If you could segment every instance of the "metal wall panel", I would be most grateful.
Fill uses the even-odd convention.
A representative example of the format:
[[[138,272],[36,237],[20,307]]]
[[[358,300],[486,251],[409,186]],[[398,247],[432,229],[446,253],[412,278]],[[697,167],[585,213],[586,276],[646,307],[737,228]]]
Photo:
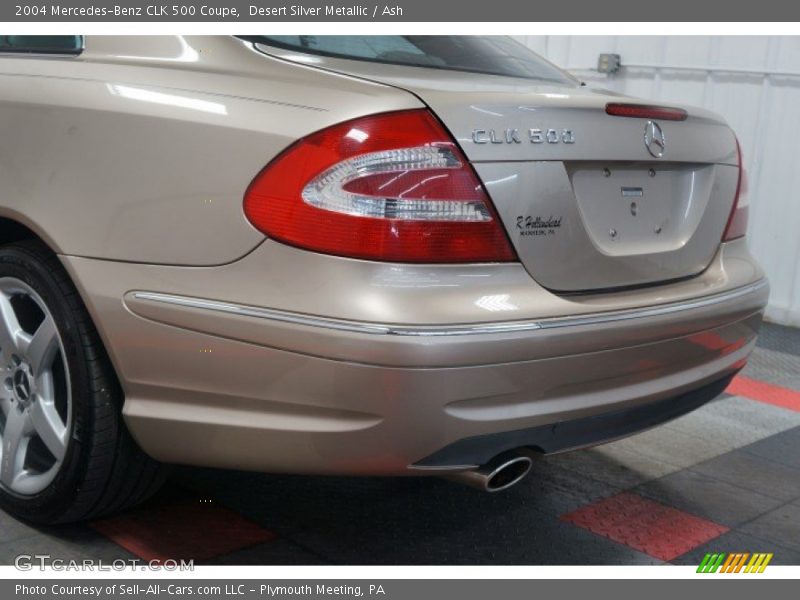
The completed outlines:
[[[749,175],[750,219],[748,234],[751,249],[769,274],[772,290],[767,319],[800,327],[800,155],[797,144],[800,139],[800,37],[758,36],[518,36],[519,40],[560,66],[565,68],[591,85],[666,103],[675,102],[706,107],[723,115],[739,135]],[[599,53],[620,53],[623,68],[615,75],[600,74],[595,70]]]

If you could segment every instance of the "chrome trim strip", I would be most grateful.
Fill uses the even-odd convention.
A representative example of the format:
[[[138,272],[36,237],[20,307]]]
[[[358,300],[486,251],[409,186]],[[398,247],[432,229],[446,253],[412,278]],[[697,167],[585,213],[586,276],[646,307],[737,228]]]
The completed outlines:
[[[765,279],[755,283],[722,293],[693,300],[644,308],[596,313],[573,317],[546,318],[534,321],[516,321],[470,325],[411,326],[349,321],[333,318],[313,316],[292,312],[154,292],[133,292],[134,299],[242,316],[252,317],[293,324],[364,334],[429,337],[522,332],[602,324],[667,315],[717,305],[759,291],[769,285]]]
[[[758,291],[768,286],[767,280],[763,279],[757,282],[725,292],[697,299],[637,309],[631,309],[602,313],[595,313],[583,316],[548,319],[541,324],[544,329],[590,325],[643,318],[662,316],[721,304]]]
[[[404,336],[443,336],[485,333],[499,333],[534,330],[540,328],[539,323],[527,321],[472,325],[432,326],[408,326],[350,321],[324,317],[319,317],[279,310],[255,307],[216,301],[151,292],[133,292],[136,299],[230,314],[260,318],[276,321],[308,326],[365,334],[395,335]]]

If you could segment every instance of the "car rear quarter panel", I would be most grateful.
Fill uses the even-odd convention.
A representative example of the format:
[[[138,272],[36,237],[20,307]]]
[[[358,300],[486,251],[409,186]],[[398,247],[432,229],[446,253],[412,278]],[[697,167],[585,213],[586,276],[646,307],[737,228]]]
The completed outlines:
[[[420,102],[406,92],[257,55],[245,43],[230,37],[89,37],[83,54],[77,57],[46,57],[0,56],[0,130],[6,143],[0,145],[0,216],[19,220],[38,233],[61,254],[134,262],[183,265],[216,265],[231,262],[250,252],[265,237],[248,223],[242,211],[242,198],[253,177],[278,153],[301,136],[337,122],[370,113],[420,107]]]

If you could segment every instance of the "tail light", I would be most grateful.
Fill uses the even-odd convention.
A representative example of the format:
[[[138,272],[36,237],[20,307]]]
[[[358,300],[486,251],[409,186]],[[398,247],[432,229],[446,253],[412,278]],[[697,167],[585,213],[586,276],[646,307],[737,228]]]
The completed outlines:
[[[674,121],[683,121],[688,118],[688,114],[686,110],[677,108],[638,104],[614,103],[608,103],[606,106],[606,113],[613,116],[654,119]]]
[[[447,132],[426,109],[373,115],[338,124],[303,138],[288,148],[258,174],[246,192],[243,211],[255,227],[273,239],[298,247],[329,254],[374,260],[418,263],[508,261],[517,259],[488,197],[475,173]]]
[[[747,230],[749,209],[749,202],[747,194],[748,188],[748,183],[747,176],[744,165],[740,145],[737,138],[736,142],[738,162],[739,166],[737,187],[734,201],[722,240],[723,242],[733,240],[744,236]]]

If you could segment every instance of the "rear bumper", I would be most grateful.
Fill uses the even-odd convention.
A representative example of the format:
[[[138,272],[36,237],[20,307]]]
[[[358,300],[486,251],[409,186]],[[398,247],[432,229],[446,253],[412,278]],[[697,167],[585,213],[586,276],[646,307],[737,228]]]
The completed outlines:
[[[149,267],[65,258],[104,337],[126,393],[124,413],[129,428],[145,451],[162,461],[278,472],[377,475],[422,473],[463,469],[519,440],[507,432],[535,432],[527,444],[557,450],[627,434],[669,417],[692,402],[708,399],[724,379],[739,370],[753,348],[769,290],[758,269],[742,254],[734,253],[726,262],[721,252],[716,264],[689,285],[712,292],[674,300],[678,288],[644,291],[654,302],[624,292],[616,298],[623,307],[607,311],[603,298],[570,301],[572,314],[492,321],[397,324],[393,320],[311,317],[304,311],[266,309],[232,299],[177,292],[191,287],[175,278],[196,276],[178,267]],[[607,426],[617,413],[629,415],[627,429]],[[573,432],[589,423],[590,438],[575,443]],[[473,449],[475,439],[491,440],[477,451]],[[329,300],[323,294],[315,299],[319,306]],[[360,288],[360,294],[374,294],[374,288]],[[641,411],[651,417],[631,419]],[[543,303],[550,294],[539,289]]]

